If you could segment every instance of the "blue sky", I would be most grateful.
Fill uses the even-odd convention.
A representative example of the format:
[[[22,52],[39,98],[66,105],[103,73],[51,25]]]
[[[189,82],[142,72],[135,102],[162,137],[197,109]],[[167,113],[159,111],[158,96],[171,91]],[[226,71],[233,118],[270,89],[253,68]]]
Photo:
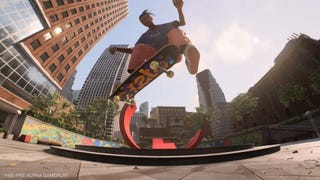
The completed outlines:
[[[185,0],[183,9],[187,24],[180,28],[185,31],[191,40],[198,48],[201,54],[199,71],[209,68],[229,102],[239,94],[245,92],[257,82],[273,65],[274,59],[281,51],[293,33],[303,33],[315,39],[320,39],[320,24],[318,11],[320,6],[320,0],[269,0],[265,1],[251,0],[202,0],[198,1],[190,0]],[[80,89],[92,67],[105,48],[112,44],[128,44],[132,47],[146,28],[139,22],[138,17],[144,9],[149,9],[155,14],[154,19],[155,24],[164,23],[178,19],[177,11],[170,0],[129,0],[129,14],[125,20],[121,21],[119,25],[113,29],[89,52],[77,68],[78,72],[73,89]],[[188,111],[195,111],[195,107],[199,106],[198,101],[196,78],[188,73],[183,61],[172,68],[175,73],[174,78],[169,79],[164,75],[154,81],[135,97],[138,105],[148,100],[150,107],[163,106],[186,106]]]

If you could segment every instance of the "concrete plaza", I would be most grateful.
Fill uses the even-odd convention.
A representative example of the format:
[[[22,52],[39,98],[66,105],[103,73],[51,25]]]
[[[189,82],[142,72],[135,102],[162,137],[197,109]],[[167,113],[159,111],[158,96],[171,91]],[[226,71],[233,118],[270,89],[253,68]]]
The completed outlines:
[[[248,159],[218,163],[198,165],[178,166],[131,166],[84,161],[57,156],[44,152],[50,148],[50,146],[25,143],[6,139],[0,139],[0,179],[140,179],[163,179],[167,180],[186,179],[233,179],[259,179],[316,179],[320,179],[320,138],[284,144],[282,144],[280,151],[272,154]]]

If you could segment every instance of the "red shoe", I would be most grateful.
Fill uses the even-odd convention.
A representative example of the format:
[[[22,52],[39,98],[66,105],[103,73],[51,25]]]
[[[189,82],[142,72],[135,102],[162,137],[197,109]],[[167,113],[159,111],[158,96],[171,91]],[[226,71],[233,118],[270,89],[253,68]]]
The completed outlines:
[[[184,51],[184,53],[186,65],[190,74],[196,74],[198,71],[198,67],[200,58],[200,54],[196,47],[194,45],[190,44],[191,45],[187,45]]]

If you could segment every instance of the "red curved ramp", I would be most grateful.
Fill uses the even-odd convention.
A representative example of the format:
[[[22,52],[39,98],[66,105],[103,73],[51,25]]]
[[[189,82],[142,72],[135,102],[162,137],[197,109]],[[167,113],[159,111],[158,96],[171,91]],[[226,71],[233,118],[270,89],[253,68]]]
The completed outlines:
[[[196,148],[201,142],[205,134],[205,132],[203,130],[199,129],[198,129],[195,134],[184,147],[185,148]]]
[[[136,149],[141,149],[135,142],[131,134],[130,129],[130,125],[131,119],[133,115],[137,108],[135,105],[130,105],[126,103],[123,107],[120,114],[119,122],[120,130],[124,140],[131,148]],[[197,130],[195,134],[184,147],[185,148],[196,148],[201,142],[206,132],[200,129],[198,130]],[[167,149],[172,149],[170,148],[169,148]]]
[[[134,141],[130,131],[130,122],[133,115],[137,108],[136,105],[130,105],[126,103],[123,107],[121,112],[120,115],[119,122],[120,130],[125,142],[132,148],[136,149],[140,149],[140,147]]]

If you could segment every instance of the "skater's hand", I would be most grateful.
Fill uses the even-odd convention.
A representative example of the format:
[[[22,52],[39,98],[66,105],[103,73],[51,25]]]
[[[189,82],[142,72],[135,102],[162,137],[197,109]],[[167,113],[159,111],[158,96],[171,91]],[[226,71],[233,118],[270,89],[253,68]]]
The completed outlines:
[[[183,5],[183,1],[181,0],[172,0],[172,1],[174,5],[177,9],[182,9]]]
[[[112,54],[112,55],[116,53],[116,47],[109,47],[108,49],[110,54]]]

